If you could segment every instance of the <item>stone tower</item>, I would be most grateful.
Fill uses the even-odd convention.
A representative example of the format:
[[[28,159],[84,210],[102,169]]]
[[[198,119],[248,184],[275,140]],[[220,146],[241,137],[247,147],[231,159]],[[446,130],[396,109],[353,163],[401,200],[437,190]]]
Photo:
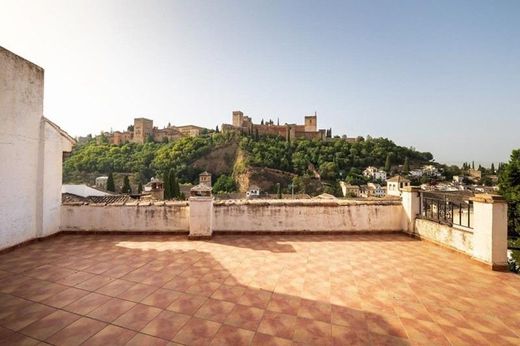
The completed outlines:
[[[133,141],[141,144],[145,143],[148,136],[151,135],[153,136],[153,120],[148,119],[144,118],[135,118],[134,121],[134,132]]]
[[[206,171],[200,174],[199,175],[199,184],[204,185],[205,185],[211,188],[212,184],[212,178],[210,173]]]
[[[316,112],[314,115],[310,116],[305,116],[305,132],[316,132],[317,130],[317,117]]]
[[[244,121],[244,116],[243,112],[239,111],[233,111],[232,114],[232,118],[233,122],[232,123],[234,127],[242,127],[243,119]]]

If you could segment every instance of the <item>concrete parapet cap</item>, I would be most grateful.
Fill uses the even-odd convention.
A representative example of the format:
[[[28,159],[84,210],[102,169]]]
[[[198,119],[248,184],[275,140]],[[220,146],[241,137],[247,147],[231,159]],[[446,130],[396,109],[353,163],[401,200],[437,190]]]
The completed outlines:
[[[218,207],[223,206],[296,206],[345,206],[368,205],[396,205],[401,204],[401,199],[397,197],[392,199],[370,200],[315,200],[317,199],[309,200],[289,200],[267,199],[241,200],[219,200],[214,202],[214,206]]]
[[[190,197],[189,198],[189,202],[204,202],[213,201],[213,197],[211,196],[192,196]]]
[[[485,203],[491,203],[489,204],[498,203],[507,203],[507,202],[504,197],[500,195],[490,194],[475,194],[475,196],[470,198],[470,200],[474,202]]]
[[[421,190],[421,188],[420,187],[412,186],[408,186],[401,189],[402,192],[420,192]]]

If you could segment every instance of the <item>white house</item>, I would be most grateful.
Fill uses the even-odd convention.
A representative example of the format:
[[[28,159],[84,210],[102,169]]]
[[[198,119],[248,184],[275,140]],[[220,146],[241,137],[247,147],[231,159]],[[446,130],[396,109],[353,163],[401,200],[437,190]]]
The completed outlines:
[[[98,188],[102,189],[106,189],[108,180],[108,176],[98,176],[100,177],[96,177],[95,182],[95,186]]]
[[[386,171],[377,169],[377,168],[373,166],[369,166],[363,171],[363,175],[370,178],[374,180],[377,180],[386,181],[387,177],[387,175]]]
[[[395,176],[387,180],[387,195],[400,196],[401,194],[401,190],[406,187],[410,187],[410,181],[407,179],[400,176]]]
[[[362,185],[360,188],[360,196],[365,198],[372,197],[384,197],[385,195],[385,190],[380,184],[370,183],[366,184],[368,185]]]
[[[255,185],[251,185],[246,193],[246,197],[249,198],[255,198],[260,196],[260,189],[259,187]]]
[[[0,190],[3,196],[0,200],[0,224],[2,228],[0,235],[0,250],[25,241],[53,234],[59,231],[61,219],[62,158],[64,152],[70,152],[75,140],[55,124],[43,116],[44,70],[40,67],[5,49],[0,46],[0,119],[2,119],[2,127],[0,131],[0,156],[2,160],[0,167]]]
[[[422,169],[413,169],[415,170],[410,170],[408,175],[411,177],[415,178],[419,178],[423,176],[423,172]]]
[[[438,167],[436,167],[432,165],[426,165],[422,167],[423,176],[424,175],[431,177],[436,177],[441,175],[437,168]]]

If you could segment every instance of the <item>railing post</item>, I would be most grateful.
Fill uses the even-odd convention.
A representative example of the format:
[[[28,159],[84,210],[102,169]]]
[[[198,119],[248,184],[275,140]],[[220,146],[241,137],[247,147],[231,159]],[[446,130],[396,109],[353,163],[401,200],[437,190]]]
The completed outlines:
[[[402,226],[405,233],[413,234],[415,229],[415,220],[417,216],[420,212],[421,202],[420,192],[420,188],[414,187],[404,187],[401,192],[402,203],[404,212]]]
[[[473,257],[491,266],[493,270],[507,270],[507,204],[503,197],[498,195],[482,194],[478,194],[470,199],[473,203],[473,218],[471,219],[473,223]],[[468,223],[470,218],[471,207],[469,205],[468,212]]]

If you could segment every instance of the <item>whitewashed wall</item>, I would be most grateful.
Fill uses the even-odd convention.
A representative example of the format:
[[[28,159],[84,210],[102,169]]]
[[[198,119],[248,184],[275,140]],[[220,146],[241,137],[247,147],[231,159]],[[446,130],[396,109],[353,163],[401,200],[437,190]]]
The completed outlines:
[[[43,69],[0,47],[0,194],[0,249],[11,246],[32,238],[36,236],[36,230],[41,227],[41,219],[38,215],[41,206],[38,202],[38,194],[42,185],[38,180],[38,168],[40,152],[40,127],[43,110]]]
[[[402,231],[403,208],[400,201],[375,201],[357,202],[335,201],[321,201],[317,200],[303,201],[252,200],[250,201],[238,201],[216,202],[214,208],[213,231],[260,232],[328,232],[341,231],[345,232],[366,231]]]
[[[126,205],[122,206],[70,205],[62,205],[61,230],[70,231],[105,231],[116,232],[120,231],[139,232],[185,232],[189,231],[189,207],[186,202],[177,202],[162,206],[155,205],[147,206],[132,206]]]
[[[415,230],[414,235],[418,236],[422,239],[429,240],[444,246],[460,251],[469,255],[473,255],[473,232],[469,229],[458,228],[445,225],[433,221],[422,219],[415,219]]]
[[[1,47],[0,48],[0,207],[0,250],[31,239],[59,232],[62,171],[62,151],[70,151],[73,140],[56,126],[43,118],[43,101],[44,73],[43,69]]]

